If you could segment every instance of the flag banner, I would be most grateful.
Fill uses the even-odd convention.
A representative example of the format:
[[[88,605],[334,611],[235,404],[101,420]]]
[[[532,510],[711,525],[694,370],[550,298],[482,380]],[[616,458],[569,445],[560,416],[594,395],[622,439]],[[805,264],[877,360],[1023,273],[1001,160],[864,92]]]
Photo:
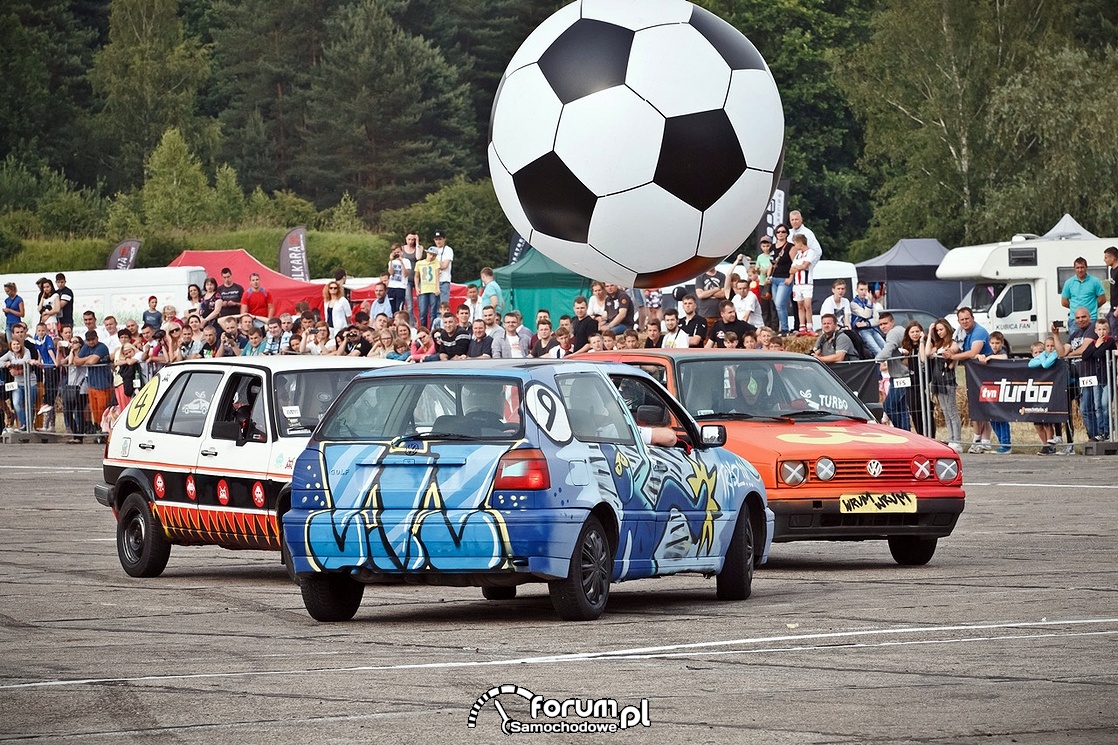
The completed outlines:
[[[106,265],[106,269],[111,270],[125,270],[132,269],[135,265],[139,249],[143,241],[136,239],[126,239],[117,244],[110,253]]]
[[[790,179],[780,179],[771,197],[765,212],[756,229],[750,250],[754,250],[762,237],[774,238],[775,226],[779,224],[787,224],[787,206],[790,190]]]
[[[871,360],[833,364],[828,366],[858,397],[862,402],[868,405],[880,403],[880,394],[879,390],[880,376],[879,362]]]
[[[280,242],[278,268],[279,273],[296,280],[309,281],[309,273],[307,265],[306,246],[306,226],[301,226],[291,229]]]
[[[969,419],[980,421],[1021,421],[1047,423],[1056,423],[1066,421],[1069,409],[1068,388],[1069,373],[1066,360],[1058,360],[1051,368],[1029,367],[1026,360],[1015,359],[1011,360],[988,360],[986,364],[971,362],[965,365]]]
[[[532,248],[516,230],[512,230],[510,237],[508,263],[510,265],[514,264],[522,258]]]

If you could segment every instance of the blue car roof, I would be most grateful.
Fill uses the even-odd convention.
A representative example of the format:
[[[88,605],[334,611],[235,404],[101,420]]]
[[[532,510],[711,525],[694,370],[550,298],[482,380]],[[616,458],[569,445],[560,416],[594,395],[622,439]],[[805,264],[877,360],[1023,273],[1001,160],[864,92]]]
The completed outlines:
[[[476,360],[452,360],[370,370],[357,375],[357,379],[388,377],[413,374],[420,375],[494,374],[526,380],[557,373],[597,371],[607,374],[612,370],[621,371],[630,374],[641,371],[623,363],[530,359],[480,359]]]

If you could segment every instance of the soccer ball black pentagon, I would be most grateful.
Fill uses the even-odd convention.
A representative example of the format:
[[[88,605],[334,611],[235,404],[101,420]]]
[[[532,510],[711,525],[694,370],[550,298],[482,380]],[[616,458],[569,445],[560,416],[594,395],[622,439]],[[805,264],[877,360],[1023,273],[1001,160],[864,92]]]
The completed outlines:
[[[500,83],[492,111],[488,155],[496,195],[509,221],[531,245],[578,274],[627,286],[656,287],[684,281],[705,271],[745,242],[762,216],[779,178],[782,159],[784,119],[779,94],[767,64],[746,37],[714,14],[683,0],[578,0],[553,14],[528,37],[512,59]]]

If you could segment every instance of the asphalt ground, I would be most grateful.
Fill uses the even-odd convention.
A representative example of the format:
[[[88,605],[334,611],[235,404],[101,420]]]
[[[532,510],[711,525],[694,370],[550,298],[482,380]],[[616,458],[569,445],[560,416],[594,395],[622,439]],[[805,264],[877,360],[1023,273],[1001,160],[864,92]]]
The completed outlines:
[[[155,743],[460,743],[510,741],[696,743],[971,743],[1040,745],[1118,742],[1118,457],[964,456],[968,503],[957,529],[926,567],[897,567],[883,543],[806,543],[776,545],[770,565],[756,573],[753,597],[737,604],[716,602],[713,580],[687,576],[616,585],[605,616],[588,624],[556,619],[543,585],[531,587],[513,601],[486,602],[478,589],[370,587],[354,622],[330,625],[313,622],[274,554],[176,546],[163,576],[142,581],[125,576],[116,557],[112,514],[92,498],[102,449],[94,446],[15,445],[0,449],[0,742]],[[556,727],[610,719],[544,716],[567,699],[611,700],[639,723],[614,733],[502,734],[502,719]],[[480,697],[475,728],[467,719]]]

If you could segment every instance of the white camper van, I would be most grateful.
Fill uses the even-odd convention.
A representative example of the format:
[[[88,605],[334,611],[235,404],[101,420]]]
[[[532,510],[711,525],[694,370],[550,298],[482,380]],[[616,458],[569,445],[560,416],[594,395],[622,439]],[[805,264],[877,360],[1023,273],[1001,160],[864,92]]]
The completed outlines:
[[[1001,331],[1015,354],[1028,354],[1030,344],[1047,336],[1054,320],[1067,324],[1069,312],[1061,303],[1061,291],[1065,282],[1074,275],[1073,261],[1080,256],[1087,260],[1089,273],[1106,283],[1107,275],[1102,259],[1104,249],[1118,244],[1116,238],[1054,239],[1017,235],[1011,241],[956,248],[948,252],[936,272],[937,278],[945,280],[973,280],[974,288],[962,299],[959,306],[973,308],[976,322],[990,332]]]
[[[148,306],[148,298],[153,295],[157,297],[159,311],[167,304],[173,305],[181,312],[186,308],[187,288],[192,282],[201,288],[207,274],[202,267],[169,267],[122,270],[90,270],[74,271],[60,270],[66,275],[67,287],[74,292],[74,321],[80,330],[82,313],[92,309],[100,323],[106,314],[114,315],[121,323],[128,319],[139,320]],[[53,281],[57,271],[2,275],[3,282],[15,281],[20,296],[24,299],[27,312],[24,320],[33,325],[38,319],[35,308],[38,291],[36,281],[45,276]]]

